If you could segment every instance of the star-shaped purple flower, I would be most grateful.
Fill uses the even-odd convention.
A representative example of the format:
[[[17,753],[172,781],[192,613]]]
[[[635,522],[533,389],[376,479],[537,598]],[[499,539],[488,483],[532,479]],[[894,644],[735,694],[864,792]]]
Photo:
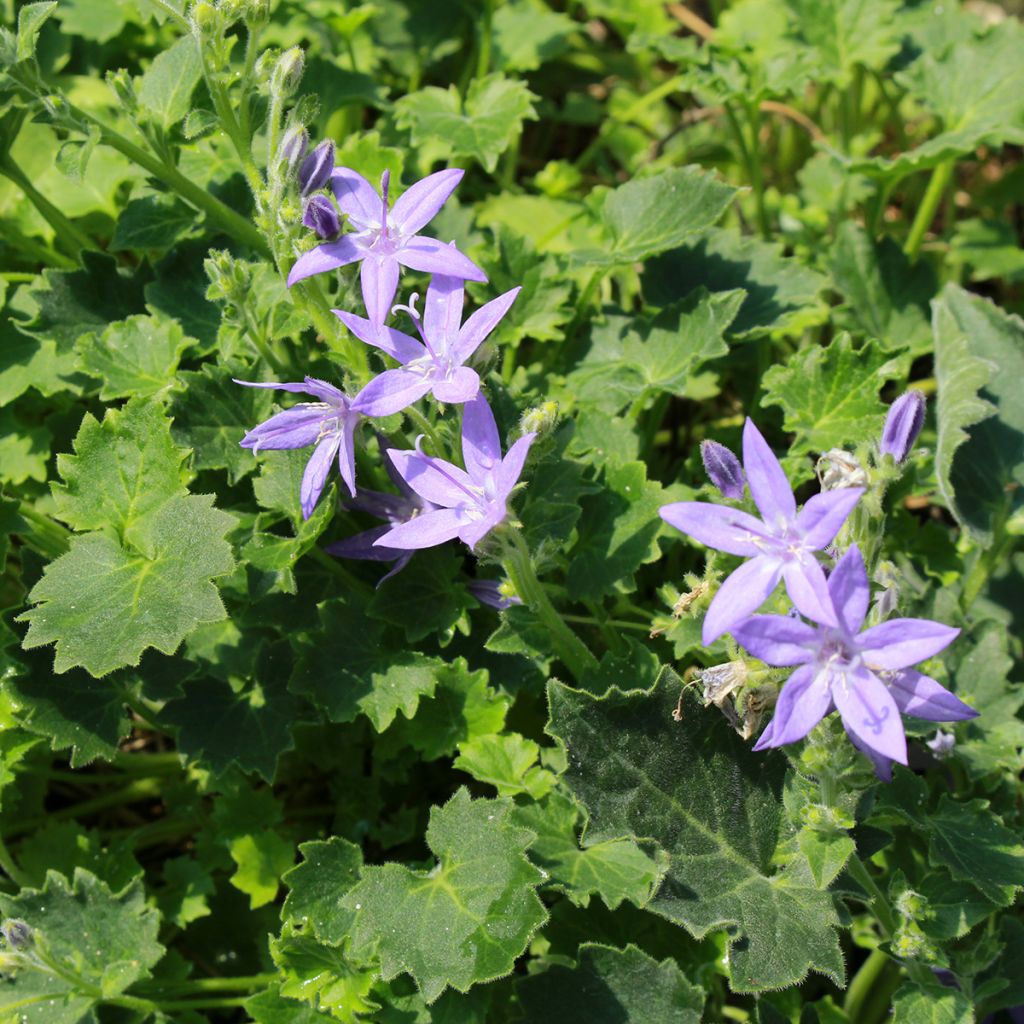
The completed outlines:
[[[300,493],[303,518],[309,518],[325,486],[333,458],[337,454],[340,473],[351,495],[355,496],[354,431],[361,416],[351,408],[351,400],[336,387],[324,381],[307,376],[303,382],[289,383],[262,383],[234,380],[239,384],[249,387],[276,389],[313,395],[320,401],[309,403],[300,403],[273,416],[247,433],[239,444],[256,452],[260,449],[297,449],[316,445],[304,471]]]
[[[382,326],[395,296],[401,266],[433,274],[441,274],[485,283],[487,277],[474,263],[456,249],[437,240],[416,233],[436,215],[465,173],[459,169],[449,169],[432,174],[414,184],[388,209],[389,171],[383,173],[380,196],[363,176],[348,168],[336,168],[331,175],[331,183],[339,208],[355,231],[333,242],[325,243],[302,255],[293,266],[288,277],[289,286],[307,277],[360,261],[362,294],[370,322],[377,327]]]
[[[773,719],[753,749],[781,746],[803,738],[825,715],[837,708],[853,743],[875,762],[876,768],[892,762],[907,763],[906,740],[899,712],[934,721],[953,721],[975,717],[976,712],[933,679],[910,668],[942,650],[957,636],[960,630],[930,620],[909,618],[893,619],[860,632],[868,610],[870,590],[862,554],[855,544],[843,555],[827,581],[833,623],[808,624],[794,618],[771,615],[756,615],[731,630],[739,643],[751,653],[772,666],[799,666],[782,687]]]
[[[398,472],[415,492],[438,507],[391,529],[375,542],[377,546],[411,550],[432,547],[457,537],[472,549],[491,530],[503,521],[507,514],[507,498],[518,480],[535,434],[526,434],[515,442],[503,459],[498,431],[493,414],[482,394],[464,405],[462,428],[462,446],[465,470],[441,459],[428,456],[420,451],[388,451]]]
[[[475,312],[462,324],[464,290],[462,278],[436,274],[428,286],[422,320],[415,306],[415,293],[409,306],[402,307],[410,316],[422,340],[418,340],[393,328],[374,326],[369,320],[340,310],[333,311],[357,338],[380,349],[404,365],[400,368],[385,371],[368,383],[353,400],[353,408],[369,417],[383,417],[400,411],[430,392],[441,402],[464,403],[476,397],[481,385],[477,372],[464,365],[504,316],[522,288],[517,287],[490,301]]]
[[[808,618],[837,626],[828,596],[825,574],[815,555],[832,541],[861,496],[864,488],[842,488],[814,495],[798,513],[793,493],[779,462],[752,421],[747,418],[743,434],[743,467],[750,491],[763,520],[731,507],[700,502],[677,502],[662,507],[658,512],[665,521],[709,547],[750,558],[724,581],[708,609],[703,625],[702,641],[706,646],[748,617],[768,597],[782,578],[794,606]]]
[[[329,545],[324,549],[330,554],[344,558],[385,562],[393,561],[394,565],[377,583],[378,587],[405,568],[413,555],[412,551],[375,545],[392,527],[408,522],[425,513],[435,510],[437,506],[423,498],[411,488],[397,471],[389,451],[384,448],[384,439],[378,435],[385,469],[400,493],[394,494],[361,489],[356,497],[344,503],[347,508],[368,513],[385,521],[386,525],[375,527]]]

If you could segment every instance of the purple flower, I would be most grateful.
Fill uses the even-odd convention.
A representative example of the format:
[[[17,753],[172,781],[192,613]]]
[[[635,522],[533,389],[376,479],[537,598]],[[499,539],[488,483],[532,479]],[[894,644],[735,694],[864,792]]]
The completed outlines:
[[[733,452],[725,446],[713,440],[706,440],[701,443],[701,456],[705,470],[710,480],[726,498],[737,500],[742,499],[745,485],[745,478],[739,461]]]
[[[891,455],[897,463],[902,463],[910,452],[923,426],[926,400],[924,395],[918,391],[908,391],[901,396],[891,405],[885,423],[879,448],[881,453]]]
[[[422,341],[392,328],[375,326],[368,320],[340,310],[334,311],[356,337],[379,348],[403,364],[401,368],[385,371],[367,384],[353,401],[353,407],[366,416],[383,417],[402,410],[429,392],[440,402],[464,403],[476,397],[480,387],[479,374],[464,365],[505,314],[521,289],[517,287],[482,306],[462,325],[464,288],[462,278],[435,275],[428,286],[422,321],[415,307],[415,293],[408,307],[398,307],[409,313]]]
[[[377,587],[404,569],[413,556],[411,551],[375,545],[393,527],[410,521],[423,513],[435,510],[437,506],[423,498],[408,486],[397,470],[388,450],[384,448],[383,439],[378,435],[386,471],[400,492],[398,495],[363,489],[353,498],[344,503],[347,508],[364,512],[386,521],[386,525],[375,527],[327,546],[325,550],[330,554],[344,558],[378,561],[395,561],[393,567],[378,582]]]
[[[443,460],[425,455],[420,451],[388,451],[398,472],[417,494],[439,507],[391,529],[376,541],[376,545],[409,550],[431,547],[457,537],[471,548],[506,518],[508,497],[518,480],[535,434],[526,434],[514,443],[503,459],[494,415],[482,394],[464,405],[462,429],[462,446],[465,470]]]
[[[307,376],[302,383],[262,383],[234,380],[239,384],[249,387],[277,389],[313,395],[320,401],[309,403],[300,403],[273,416],[247,433],[239,444],[256,452],[260,449],[297,449],[316,445],[304,471],[300,493],[303,518],[309,518],[325,486],[333,457],[337,454],[340,473],[350,493],[355,496],[353,434],[360,417],[351,407],[350,399],[330,383]]]
[[[522,600],[517,596],[506,596],[502,591],[502,585],[497,579],[474,579],[467,582],[467,589],[473,597],[483,604],[487,605],[501,612],[515,605],[522,605]]]
[[[837,625],[828,595],[824,572],[815,555],[832,541],[863,492],[863,488],[845,488],[821,493],[809,499],[798,514],[794,497],[782,467],[751,420],[747,419],[743,434],[743,464],[750,490],[762,520],[737,509],[708,503],[682,501],[661,507],[660,514],[665,521],[707,546],[750,559],[727,577],[708,608],[703,625],[702,642],[707,645],[755,612],[783,578],[790,598],[801,613],[816,621]]]
[[[286,133],[280,149],[280,157],[284,162],[289,176],[295,172],[295,168],[305,156],[308,150],[309,138],[305,128],[300,125],[292,128]]]
[[[315,195],[306,201],[303,212],[302,223],[307,227],[311,229],[322,239],[334,238],[340,232],[340,218],[331,200],[326,195]]]
[[[333,140],[323,140],[303,160],[298,173],[298,179],[301,195],[305,197],[323,188],[330,179],[334,166],[335,148]]]
[[[463,170],[449,169],[435,173],[415,183],[396,201],[393,210],[388,205],[389,171],[383,172],[380,196],[365,178],[349,168],[338,168],[332,174],[331,183],[340,209],[356,232],[319,246],[297,259],[288,277],[289,286],[309,276],[361,261],[362,296],[371,323],[376,327],[383,325],[397,290],[400,265],[424,272],[483,282],[487,276],[470,260],[456,249],[434,239],[416,233],[433,218],[462,178]]]
[[[827,586],[832,621],[813,626],[789,617],[758,614],[732,629],[736,640],[758,658],[774,666],[799,666],[782,688],[772,721],[753,749],[781,746],[803,738],[825,715],[837,708],[853,743],[873,759],[877,770],[893,760],[906,765],[906,740],[899,712],[934,721],[955,721],[974,717],[977,713],[934,680],[909,667],[942,651],[959,634],[959,630],[930,620],[907,618],[893,619],[860,632],[868,609],[870,592],[865,565],[856,544],[847,550],[829,577]]]

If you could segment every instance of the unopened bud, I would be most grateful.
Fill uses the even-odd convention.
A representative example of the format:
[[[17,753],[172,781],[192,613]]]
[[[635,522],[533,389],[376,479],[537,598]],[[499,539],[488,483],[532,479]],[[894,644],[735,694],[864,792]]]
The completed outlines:
[[[0,930],[0,935],[9,949],[19,951],[29,948],[34,941],[32,928],[26,922],[16,919],[12,919],[5,922]]]
[[[285,166],[285,172],[289,177],[295,174],[296,169],[307,153],[309,142],[308,134],[302,125],[296,125],[286,132],[279,151],[279,157]]]
[[[300,190],[303,197],[320,190],[327,184],[334,168],[335,150],[334,142],[330,140],[323,140],[304,159],[299,170],[298,179]]]
[[[514,605],[522,605],[522,600],[515,593],[508,583],[492,579],[477,579],[467,582],[467,590],[481,603],[498,610],[503,611]]]
[[[304,69],[304,53],[300,47],[292,47],[281,55],[273,71],[271,89],[282,98],[287,98],[294,94],[300,85]]]
[[[122,68],[117,70],[107,70],[105,77],[106,82],[116,96],[119,102],[126,111],[131,112],[137,110],[137,99],[131,77],[126,69]]]
[[[340,232],[340,219],[338,213],[330,199],[324,195],[315,195],[306,201],[303,212],[302,223],[316,233],[320,239],[331,239]]]
[[[956,740],[954,734],[943,732],[940,728],[931,740],[926,741],[926,745],[933,754],[939,760],[944,760],[951,756],[956,745]]]
[[[549,401],[530,409],[522,416],[520,423],[521,433],[543,435],[551,430],[558,421],[559,406],[556,401]]]
[[[739,460],[733,452],[725,446],[713,440],[706,440],[701,443],[701,455],[704,467],[710,480],[726,498],[737,500],[743,497],[745,481],[744,473]]]
[[[207,33],[216,30],[220,19],[216,8],[206,0],[202,0],[191,8],[191,17],[200,32]]]
[[[820,457],[816,465],[816,471],[822,490],[826,491],[849,487],[866,487],[868,483],[868,476],[862,465],[851,453],[839,448],[833,448]]]
[[[918,391],[908,391],[898,398],[890,407],[883,430],[879,448],[882,455],[891,455],[898,464],[903,462],[911,450],[923,426],[926,400],[924,395]]]

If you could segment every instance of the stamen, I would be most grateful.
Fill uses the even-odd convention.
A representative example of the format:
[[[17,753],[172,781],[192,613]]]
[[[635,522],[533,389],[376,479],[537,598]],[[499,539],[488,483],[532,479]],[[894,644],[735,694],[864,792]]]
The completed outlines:
[[[382,212],[381,213],[381,225],[382,229],[386,230],[389,205],[389,193],[390,171],[386,169],[383,173],[381,179]]]

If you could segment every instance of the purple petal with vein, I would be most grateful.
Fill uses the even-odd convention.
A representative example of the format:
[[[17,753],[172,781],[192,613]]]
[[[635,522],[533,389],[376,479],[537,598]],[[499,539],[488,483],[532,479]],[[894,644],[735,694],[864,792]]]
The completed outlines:
[[[506,314],[520,292],[522,287],[516,287],[490,301],[473,313],[459,331],[458,339],[453,349],[456,358],[461,362],[467,360],[483,342]]]
[[[381,198],[372,184],[355,170],[342,167],[334,170],[331,176],[331,187],[337,200],[339,208],[349,219],[351,225],[359,231],[382,227],[382,205]]]
[[[841,624],[851,636],[859,632],[866,616],[870,598],[870,590],[863,558],[857,546],[853,545],[844,554],[837,563],[828,580],[828,589],[833,606]]]
[[[341,444],[341,438],[336,435],[329,435],[318,444],[306,465],[301,483],[300,492],[301,505],[304,518],[309,518],[325,486],[332,462]]]
[[[300,256],[290,270],[287,281],[289,288],[299,281],[316,274],[333,270],[347,265],[363,258],[367,254],[352,236],[346,235],[334,242],[325,243]]]
[[[422,497],[438,505],[449,507],[463,505],[473,500],[475,492],[473,482],[464,471],[443,460],[433,458],[416,451],[389,449],[388,453],[395,465],[396,469],[411,488]]]
[[[400,268],[393,257],[382,258],[371,255],[363,260],[360,271],[362,297],[371,323],[376,327],[382,326],[391,308],[397,288]]]
[[[807,501],[796,518],[796,528],[802,535],[805,546],[814,550],[821,550],[833,540],[863,493],[865,489],[851,487],[822,492],[814,496]]]
[[[753,615],[732,629],[733,636],[741,645],[756,657],[770,665],[784,667],[797,665],[813,660],[818,630],[798,620],[783,616],[769,615]]]
[[[898,707],[886,686],[870,671],[862,669],[847,669],[843,679],[833,681],[831,688],[833,699],[847,729],[865,746],[877,754],[903,764],[907,764],[906,739]]]
[[[804,737],[816,726],[829,711],[832,701],[827,682],[815,666],[805,665],[795,671],[789,678],[780,692],[769,736],[767,729],[753,749],[757,750],[788,744]]]
[[[492,411],[484,396],[479,396],[472,401],[466,403],[463,410],[462,433],[462,449],[464,462],[469,475],[475,480],[483,479],[496,469],[501,460],[501,446],[496,422]]]
[[[434,546],[455,538],[459,533],[465,521],[462,508],[444,508],[423,514],[390,530],[376,542],[378,546],[407,550],[416,550]]]
[[[911,618],[890,619],[865,631],[858,636],[857,641],[865,661],[872,669],[885,670],[895,670],[907,668],[931,657],[947,647],[959,633],[959,629],[928,620]]]
[[[809,555],[800,561],[792,561],[785,564],[783,576],[789,596],[800,613],[818,623],[831,626],[838,626],[838,620],[829,593],[824,571],[819,563]]]
[[[795,500],[789,483],[778,460],[753,422],[748,418],[745,423],[743,434],[743,466],[753,498],[766,523],[775,527],[793,519],[796,512]]]
[[[432,277],[425,296],[423,315],[423,329],[428,338],[444,338],[450,344],[458,335],[461,323],[464,301],[464,279],[440,274]]]
[[[756,542],[765,532],[764,524],[747,513],[724,506],[701,502],[675,502],[659,508],[659,515],[663,520],[706,546],[739,556],[754,557],[760,555],[761,551]]]
[[[476,398],[480,390],[480,379],[476,371],[464,366],[460,366],[453,370],[447,380],[439,380],[433,383],[430,389],[437,400],[441,402],[456,404],[466,403]]]
[[[414,235],[434,217],[460,182],[464,174],[462,169],[450,168],[432,174],[413,184],[395,203],[391,213],[390,220],[402,235]]]
[[[781,576],[781,564],[776,560],[762,556],[751,559],[739,567],[726,579],[712,601],[705,616],[702,632],[702,642],[706,647],[723,634],[730,631],[758,608],[773,591]]]
[[[886,681],[897,705],[902,712],[925,720],[941,722],[966,720],[978,717],[979,712],[969,706],[932,678],[912,669],[906,669],[898,672]]]
[[[508,494],[518,481],[530,448],[537,435],[533,433],[523,435],[513,444],[502,461],[497,473],[498,489],[500,493]]]
[[[407,267],[427,273],[454,276],[466,280],[486,282],[488,278],[479,267],[456,249],[437,240],[417,235],[408,240],[395,254],[394,258]]]
[[[382,417],[394,414],[408,407],[431,390],[431,382],[422,375],[401,369],[394,369],[383,372],[369,382],[353,399],[352,406],[353,410],[369,417]]]

